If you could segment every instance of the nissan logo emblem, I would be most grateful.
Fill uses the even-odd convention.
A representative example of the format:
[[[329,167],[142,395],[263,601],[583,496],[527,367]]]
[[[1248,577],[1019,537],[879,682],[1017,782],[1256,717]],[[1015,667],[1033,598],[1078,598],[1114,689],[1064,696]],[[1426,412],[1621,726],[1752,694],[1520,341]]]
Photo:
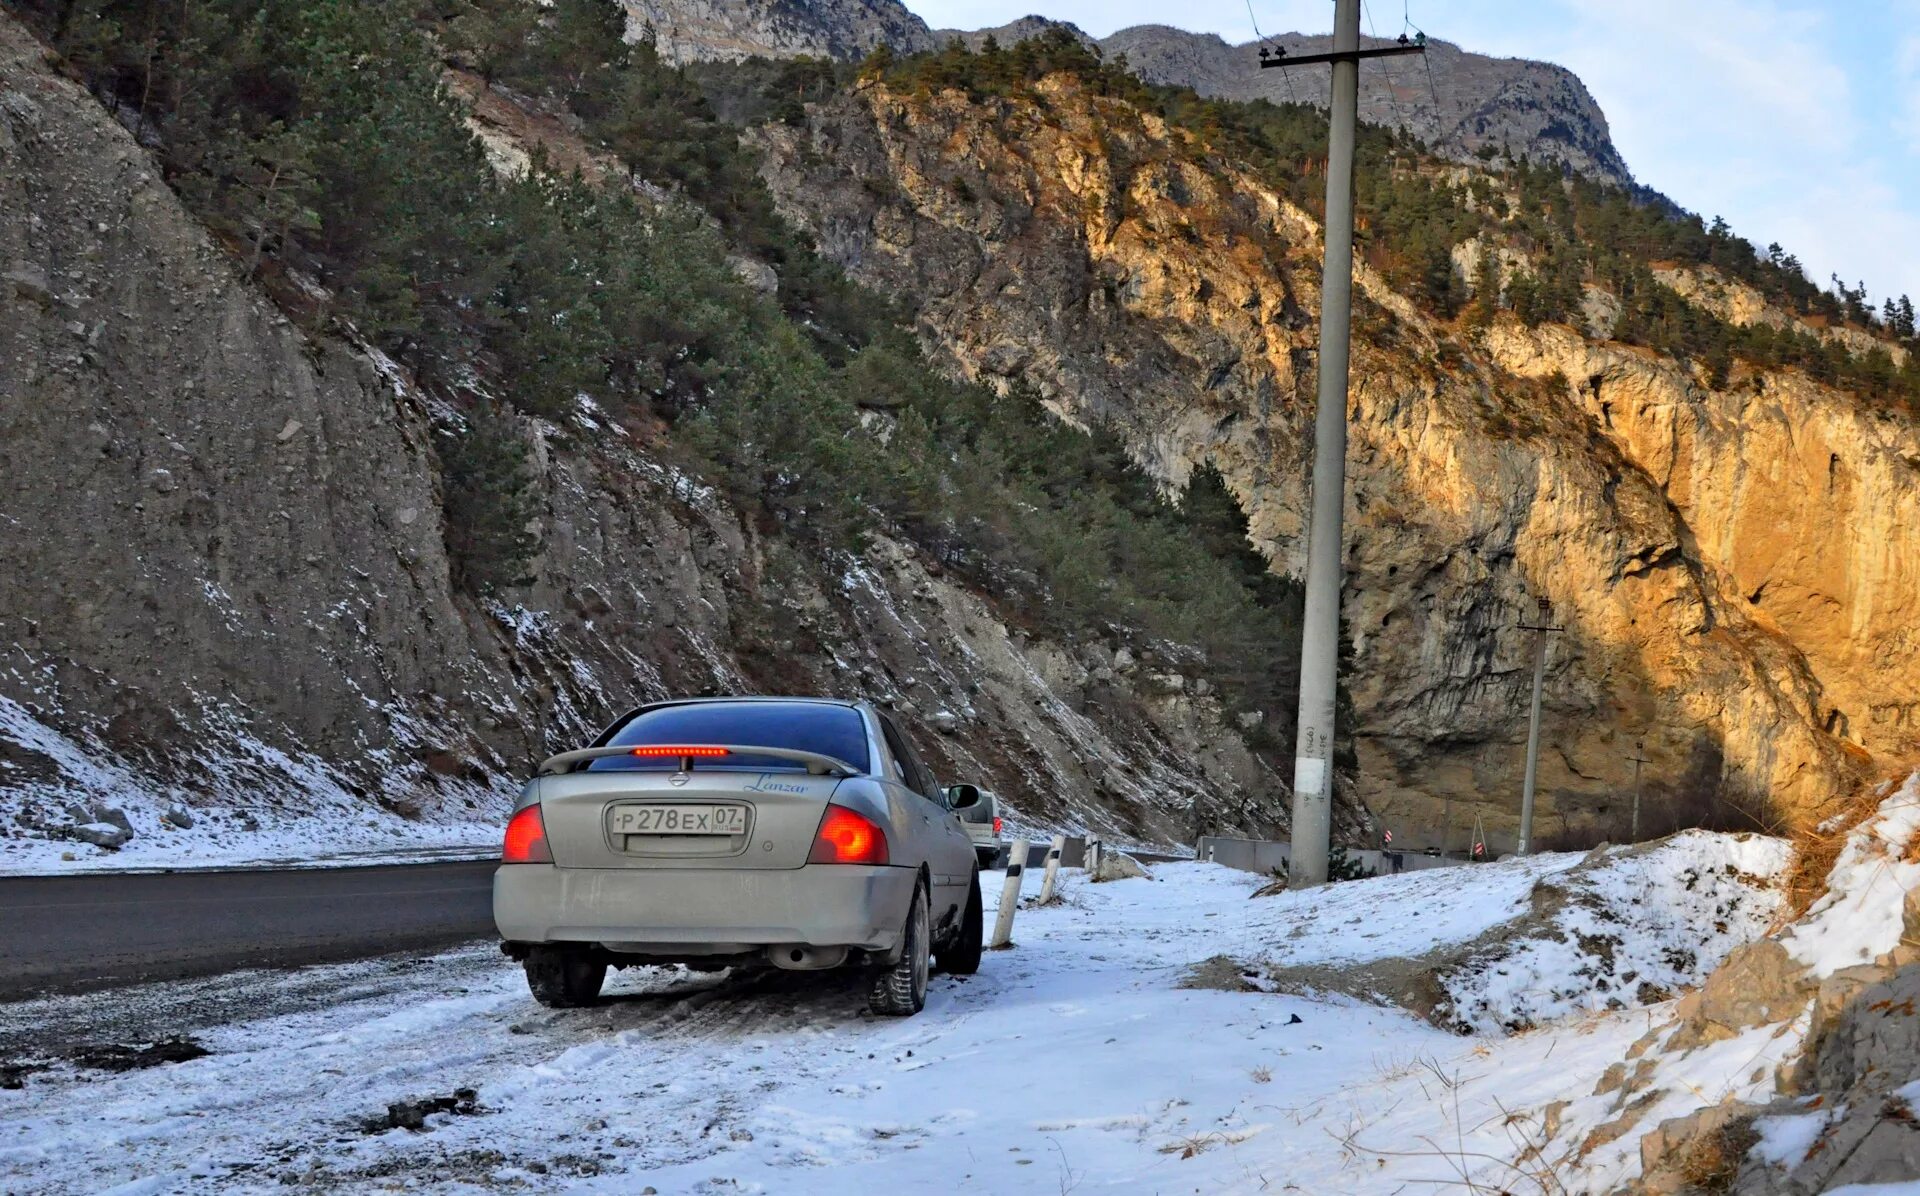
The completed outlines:
[[[687,784],[690,778],[689,774],[684,771],[680,771],[673,774],[669,777],[669,783],[676,787],[681,787]]]

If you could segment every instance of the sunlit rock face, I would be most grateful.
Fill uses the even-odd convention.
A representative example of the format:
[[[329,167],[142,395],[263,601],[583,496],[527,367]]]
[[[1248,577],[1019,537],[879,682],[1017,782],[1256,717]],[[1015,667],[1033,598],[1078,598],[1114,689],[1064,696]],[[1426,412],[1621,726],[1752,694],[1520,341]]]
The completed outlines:
[[[1736,797],[1783,826],[1813,822],[1856,774],[1920,749],[1920,436],[1877,400],[1739,366],[1719,390],[1674,360],[1554,325],[1531,331],[1505,318],[1474,332],[1431,317],[1363,271],[1351,401],[1344,616],[1360,765],[1358,793],[1384,822],[1431,835],[1449,799],[1462,832],[1476,804],[1499,836],[1517,811],[1531,647],[1538,597],[1553,604],[1541,777],[1543,828],[1622,825],[1640,744],[1649,804]],[[1058,78],[1041,83],[1043,102],[895,95],[879,85],[812,111],[808,128],[756,130],[782,207],[855,275],[911,304],[925,342],[965,377],[1033,388],[1065,419],[1116,422],[1139,460],[1175,486],[1202,460],[1220,466],[1249,511],[1254,537],[1281,570],[1303,568],[1318,293],[1318,227],[1310,217],[1152,118]]]

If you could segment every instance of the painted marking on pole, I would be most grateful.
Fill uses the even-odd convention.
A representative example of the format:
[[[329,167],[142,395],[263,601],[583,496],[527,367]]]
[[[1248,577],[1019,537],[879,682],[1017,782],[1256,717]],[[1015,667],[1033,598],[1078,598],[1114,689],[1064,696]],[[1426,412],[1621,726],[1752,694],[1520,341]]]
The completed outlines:
[[[1053,900],[1058,872],[1065,843],[1065,836],[1057,833],[1052,839],[1045,863],[1045,869],[1040,900],[1041,905],[1049,904]]]
[[[1328,770],[1328,763],[1324,758],[1300,756],[1295,759],[1295,793],[1319,794],[1325,792]]]

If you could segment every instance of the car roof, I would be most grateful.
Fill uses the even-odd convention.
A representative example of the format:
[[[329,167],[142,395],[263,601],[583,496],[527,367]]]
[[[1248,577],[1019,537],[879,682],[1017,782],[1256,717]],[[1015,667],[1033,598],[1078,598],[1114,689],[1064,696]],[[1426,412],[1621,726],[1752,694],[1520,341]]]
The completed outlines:
[[[839,698],[805,696],[738,695],[714,695],[708,696],[667,699],[643,704],[642,709],[651,709],[680,705],[730,703],[808,704],[841,706],[848,708],[857,708],[867,703],[859,701]]]

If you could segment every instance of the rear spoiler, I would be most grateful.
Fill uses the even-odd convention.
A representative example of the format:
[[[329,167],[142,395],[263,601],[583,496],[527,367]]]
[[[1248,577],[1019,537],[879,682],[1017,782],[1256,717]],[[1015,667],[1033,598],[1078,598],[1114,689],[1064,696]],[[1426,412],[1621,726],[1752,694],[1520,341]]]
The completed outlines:
[[[593,747],[564,752],[548,758],[539,765],[536,775],[554,775],[571,771],[576,765],[598,759],[625,756],[639,756],[647,758],[679,758],[681,771],[691,771],[694,759],[712,759],[735,755],[748,755],[781,759],[804,765],[809,774],[848,777],[861,775],[861,770],[838,758],[802,750],[760,746],[703,744],[699,745],[638,745]]]

